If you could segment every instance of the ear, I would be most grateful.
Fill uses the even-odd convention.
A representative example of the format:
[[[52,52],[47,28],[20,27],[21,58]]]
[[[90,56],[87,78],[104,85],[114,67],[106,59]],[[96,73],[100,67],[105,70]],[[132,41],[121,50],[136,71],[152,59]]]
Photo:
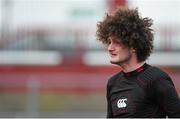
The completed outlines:
[[[137,51],[133,48],[132,48],[129,50],[133,53],[135,53]]]

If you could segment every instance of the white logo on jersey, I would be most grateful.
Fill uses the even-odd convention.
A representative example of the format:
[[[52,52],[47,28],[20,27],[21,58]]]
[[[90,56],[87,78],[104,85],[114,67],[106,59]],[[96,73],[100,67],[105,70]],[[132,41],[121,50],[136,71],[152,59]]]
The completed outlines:
[[[125,99],[119,99],[117,102],[117,107],[120,108],[124,108],[128,105],[124,102],[127,101],[127,98],[123,98]]]

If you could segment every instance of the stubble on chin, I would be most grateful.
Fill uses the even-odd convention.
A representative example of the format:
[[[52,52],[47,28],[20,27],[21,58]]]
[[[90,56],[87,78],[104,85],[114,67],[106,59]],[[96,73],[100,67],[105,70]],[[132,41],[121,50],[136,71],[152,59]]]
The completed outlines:
[[[120,66],[124,63],[119,61],[120,62],[109,61],[111,62],[109,63]]]
[[[120,66],[124,64],[129,62],[131,60],[132,56],[132,55],[129,51],[129,53],[126,58],[123,59],[125,60],[114,61],[110,61],[111,64],[119,65]]]

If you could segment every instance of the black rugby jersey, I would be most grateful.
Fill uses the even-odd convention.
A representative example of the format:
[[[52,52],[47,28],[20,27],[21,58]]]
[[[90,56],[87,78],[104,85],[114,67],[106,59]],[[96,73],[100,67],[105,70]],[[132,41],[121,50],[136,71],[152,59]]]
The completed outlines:
[[[117,117],[121,118],[132,117],[139,117],[143,118],[148,117],[160,117],[162,118],[167,116],[170,117],[180,117],[180,100],[176,91],[173,83],[171,79],[166,73],[155,67],[153,67],[145,63],[142,67],[139,68],[134,71],[128,73],[120,72],[114,76],[108,81],[107,88],[107,116],[108,118]]]

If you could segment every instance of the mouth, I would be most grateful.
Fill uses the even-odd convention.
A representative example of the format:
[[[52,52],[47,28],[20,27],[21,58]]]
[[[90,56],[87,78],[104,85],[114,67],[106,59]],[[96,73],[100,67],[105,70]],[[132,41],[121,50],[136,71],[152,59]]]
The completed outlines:
[[[110,57],[114,57],[118,55],[114,53],[110,53]]]

